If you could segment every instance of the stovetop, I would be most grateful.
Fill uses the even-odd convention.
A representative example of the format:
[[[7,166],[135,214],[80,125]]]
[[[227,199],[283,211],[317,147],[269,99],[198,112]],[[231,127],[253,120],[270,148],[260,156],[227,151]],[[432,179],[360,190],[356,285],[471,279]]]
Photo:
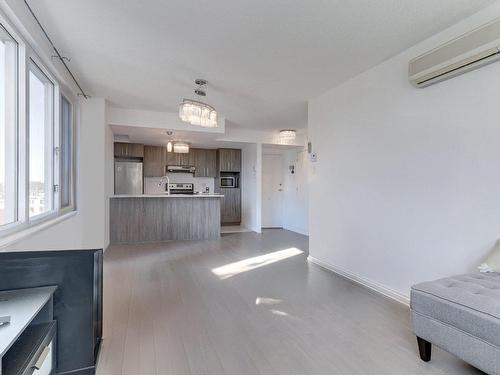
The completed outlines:
[[[192,183],[170,183],[169,186],[170,194],[194,194],[194,184]]]

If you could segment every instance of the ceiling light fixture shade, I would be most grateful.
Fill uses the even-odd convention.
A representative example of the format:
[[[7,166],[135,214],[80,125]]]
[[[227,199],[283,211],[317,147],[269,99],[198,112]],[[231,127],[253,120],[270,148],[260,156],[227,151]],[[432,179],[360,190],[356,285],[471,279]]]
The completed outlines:
[[[173,144],[173,149],[174,153],[189,153],[189,146],[187,143],[183,142],[177,142]]]
[[[218,126],[217,121],[217,113],[215,109],[209,105],[204,103],[188,99],[184,99],[180,106],[179,111],[179,115],[182,121],[190,123],[192,125],[202,126],[203,127],[214,128]]]
[[[167,152],[172,152],[173,145],[171,141],[170,140],[167,144]]]
[[[289,143],[296,139],[296,131],[291,129],[284,129],[279,131],[279,137],[280,143]]]
[[[217,121],[217,113],[214,107],[199,101],[188,99],[183,99],[183,101],[180,105],[179,110],[179,115],[182,121],[189,123],[192,125],[200,126],[210,128],[214,128],[218,126]],[[198,86],[194,91],[196,95],[203,97],[206,96],[206,89],[207,81],[203,79],[196,79],[194,83]]]

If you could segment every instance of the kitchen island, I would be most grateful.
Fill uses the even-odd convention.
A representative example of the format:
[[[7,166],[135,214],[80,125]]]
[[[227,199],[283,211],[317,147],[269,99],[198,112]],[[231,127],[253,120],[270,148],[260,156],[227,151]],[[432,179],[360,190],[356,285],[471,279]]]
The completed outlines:
[[[110,200],[110,237],[111,243],[138,243],[174,240],[192,240],[215,239],[220,237],[220,205],[223,195],[215,194],[146,194],[144,195],[113,195]]]

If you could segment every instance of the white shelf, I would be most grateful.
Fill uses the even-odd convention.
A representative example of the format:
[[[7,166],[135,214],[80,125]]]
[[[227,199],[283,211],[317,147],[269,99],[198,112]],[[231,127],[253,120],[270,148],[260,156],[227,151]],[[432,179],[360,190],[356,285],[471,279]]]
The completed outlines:
[[[56,286],[43,287],[13,290],[0,292],[0,315],[10,315],[11,319],[9,324],[0,325],[0,358],[3,357],[12,345],[50,299],[57,288]]]

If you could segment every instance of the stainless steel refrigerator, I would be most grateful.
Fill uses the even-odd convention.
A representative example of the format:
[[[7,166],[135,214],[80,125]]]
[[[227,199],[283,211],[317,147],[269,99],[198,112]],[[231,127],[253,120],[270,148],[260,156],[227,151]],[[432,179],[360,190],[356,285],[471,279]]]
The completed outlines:
[[[123,194],[132,195],[143,194],[143,162],[123,161],[115,161],[115,194]]]

